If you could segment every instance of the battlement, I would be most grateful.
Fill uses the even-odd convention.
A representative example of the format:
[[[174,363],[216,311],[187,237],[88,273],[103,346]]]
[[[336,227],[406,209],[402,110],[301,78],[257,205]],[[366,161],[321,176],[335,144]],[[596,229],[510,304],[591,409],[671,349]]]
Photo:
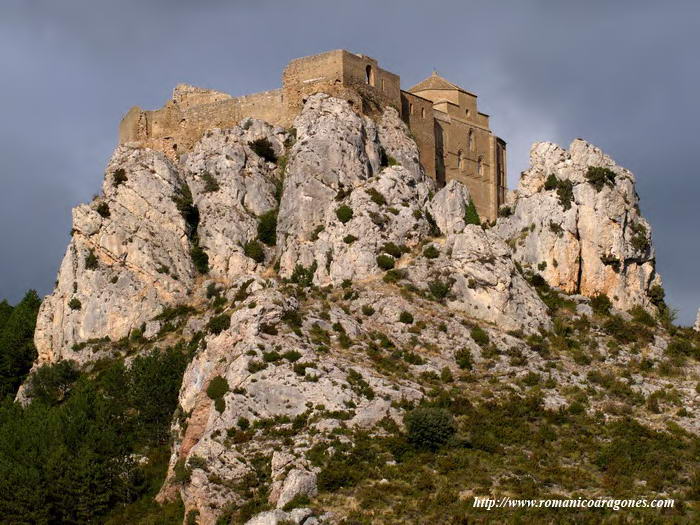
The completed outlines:
[[[335,50],[291,60],[282,73],[282,88],[236,97],[222,92],[181,84],[174,89],[172,98],[159,110],[145,111],[138,107],[131,108],[120,123],[119,143],[133,142],[161,151],[173,159],[190,150],[207,129],[233,127],[246,117],[257,118],[282,127],[290,127],[310,95],[321,92],[347,100],[357,111],[370,115],[380,113],[383,107],[391,106],[397,109],[410,129],[419,148],[421,162],[426,172],[441,184],[455,178],[468,187],[481,217],[494,220],[499,206],[505,201],[506,181],[505,142],[492,134],[489,128],[489,116],[477,110],[477,96],[450,82],[435,73],[407,91],[401,89],[399,75],[381,68],[374,58],[344,50]]]

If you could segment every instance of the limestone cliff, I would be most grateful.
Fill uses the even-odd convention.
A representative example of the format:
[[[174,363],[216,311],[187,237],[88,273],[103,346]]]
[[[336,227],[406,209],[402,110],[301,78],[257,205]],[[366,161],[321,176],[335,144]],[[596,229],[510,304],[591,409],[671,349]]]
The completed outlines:
[[[501,210],[507,217],[499,219],[496,230],[511,246],[515,260],[541,274],[549,284],[569,293],[580,293],[589,297],[605,293],[620,309],[628,309],[636,304],[653,309],[652,289],[662,283],[655,269],[655,256],[649,224],[641,215],[632,173],[619,166],[599,149],[578,138],[566,150],[552,143],[533,144],[530,155],[530,169],[522,174],[514,203]]]
[[[533,146],[531,169],[524,174],[511,212],[491,229],[468,223],[469,190],[454,181],[439,190],[419,165],[417,148],[395,110],[389,107],[375,120],[356,113],[348,102],[317,93],[308,100],[293,129],[285,130],[248,118],[232,129],[211,129],[176,164],[158,152],[125,144],[116,150],[106,172],[101,196],[74,210],[73,235],[59,273],[56,289],[43,303],[37,325],[38,365],[70,359],[87,366],[100,358],[127,358],[128,341],[147,349],[186,339],[197,349],[185,373],[172,426],[173,444],[167,478],[158,497],[162,501],[179,496],[204,525],[255,500],[273,507],[249,523],[333,523],[334,516],[301,508],[282,510],[288,504],[317,494],[320,470],[312,451],[349,442],[348,434],[358,428],[380,434],[400,421],[406,406],[432,395],[438,382],[460,377],[477,391],[482,384],[504,382],[509,390],[542,373],[550,378],[542,394],[548,410],[572,404],[565,394],[582,386],[581,366],[610,368],[635,360],[640,348],[608,344],[600,333],[590,347],[597,361],[586,356],[561,323],[585,330],[593,311],[585,295],[608,294],[619,314],[637,304],[652,310],[650,291],[658,282],[648,224],[639,214],[633,176],[591,145],[576,140],[568,151],[547,143]],[[644,359],[661,360],[670,339],[667,333],[647,330]],[[664,388],[669,379],[630,377],[628,390],[647,393]],[[680,399],[693,404],[692,380],[677,380]],[[563,292],[582,294],[566,298],[536,282],[535,273]],[[555,366],[549,345],[565,348]],[[679,424],[696,432],[697,422],[678,417]],[[591,403],[591,413],[607,402],[604,397]],[[557,307],[566,311],[554,324]]]

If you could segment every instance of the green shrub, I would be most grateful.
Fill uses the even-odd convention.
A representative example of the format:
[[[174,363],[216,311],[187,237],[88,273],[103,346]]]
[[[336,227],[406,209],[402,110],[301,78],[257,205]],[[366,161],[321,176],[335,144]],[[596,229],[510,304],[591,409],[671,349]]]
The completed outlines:
[[[612,304],[610,300],[606,294],[599,294],[591,298],[590,305],[595,313],[599,315],[609,315]]]
[[[299,264],[296,265],[291,276],[290,277],[290,281],[302,287],[308,287],[312,285],[317,266],[316,260],[311,265],[307,268]]]
[[[652,286],[649,290],[648,295],[652,303],[659,308],[665,307],[665,291],[662,286],[657,284]]]
[[[631,238],[630,242],[633,248],[638,252],[645,252],[649,248],[650,244],[647,238],[644,236],[637,234]]]
[[[447,410],[440,408],[417,408],[406,413],[404,417],[404,421],[406,428],[409,442],[418,449],[435,450],[448,442],[451,437],[455,434],[456,428],[451,414]]]
[[[395,262],[394,258],[389,255],[384,254],[380,254],[376,259],[377,264],[381,269],[386,270],[390,270],[394,268]]]
[[[68,303],[69,308],[72,310],[80,310],[82,306],[82,305],[80,300],[76,298],[72,298]]]
[[[295,362],[299,360],[301,358],[302,354],[299,352],[295,350],[290,350],[281,355],[288,361],[291,362]]]
[[[547,178],[544,185],[544,190],[549,191],[557,189],[558,198],[560,205],[566,210],[570,209],[573,198],[573,183],[569,179],[563,180],[558,179],[556,175],[552,173]]]
[[[304,376],[307,368],[313,368],[314,364],[313,363],[305,362],[298,362],[293,365],[293,370],[296,374],[300,376]]]
[[[411,324],[414,322],[414,318],[412,314],[406,311],[402,311],[399,316],[399,321],[402,323],[407,324]]]
[[[667,354],[675,357],[690,356],[700,357],[700,353],[699,349],[695,348],[689,340],[679,337],[673,337],[666,349]]]
[[[265,259],[265,255],[264,250],[262,246],[259,242],[255,240],[247,241],[244,247],[244,254],[253,260],[257,263],[262,263]]]
[[[210,319],[207,324],[207,330],[211,333],[217,335],[226,330],[230,327],[230,315],[223,314],[221,315],[215,316]]]
[[[221,291],[214,282],[212,282],[208,284],[206,291],[206,295],[207,299],[210,299],[214,297],[218,297],[220,295]]]
[[[169,322],[181,317],[189,315],[196,311],[193,307],[188,305],[181,304],[174,306],[165,306],[161,313],[154,317],[154,320],[158,320],[166,322]]]
[[[276,234],[278,211],[277,209],[273,209],[266,212],[259,217],[257,229],[258,236],[258,240],[269,246],[276,246]]]
[[[363,305],[362,308],[362,313],[366,316],[370,316],[374,314],[375,313],[375,309],[372,306],[368,305]]]
[[[596,167],[590,166],[585,175],[588,182],[593,185],[597,192],[600,192],[605,185],[612,186],[614,185],[616,174],[608,168]]]
[[[499,208],[498,212],[498,216],[501,217],[508,217],[512,215],[513,213],[512,207],[508,205],[504,205]]]
[[[95,255],[93,250],[90,250],[88,254],[85,258],[85,268],[88,269],[93,270],[97,268],[98,266],[98,260],[96,256]]]
[[[636,305],[628,311],[632,317],[633,321],[647,326],[652,327],[656,326],[657,322],[655,318],[641,306]]]
[[[465,369],[472,370],[473,366],[473,360],[472,355],[469,349],[465,348],[455,351],[455,360],[457,364],[461,369]]]
[[[351,220],[353,216],[353,209],[346,205],[342,205],[336,209],[336,215],[339,221],[344,224]]]
[[[205,193],[218,191],[221,187],[215,177],[208,172],[202,173],[202,178],[205,182],[204,191]]]
[[[177,209],[185,222],[187,238],[196,245],[197,241],[197,231],[200,220],[199,212],[198,208],[194,205],[192,194],[188,184],[181,184],[172,195],[172,199],[175,204]]]
[[[553,190],[557,188],[559,183],[559,179],[557,177],[554,173],[551,173],[547,178],[544,185],[544,190],[549,191]]]
[[[117,187],[128,180],[125,170],[123,168],[119,168],[113,172],[113,177],[112,181],[113,187]]]
[[[343,238],[344,243],[349,244],[351,244],[358,240],[358,237],[350,234]]]
[[[109,218],[111,214],[110,211],[108,204],[106,202],[102,202],[97,206],[96,210],[98,214],[104,218]]]
[[[225,394],[229,392],[229,385],[225,377],[219,376],[215,376],[209,383],[206,392],[210,399],[215,399],[222,398]]]
[[[557,189],[557,193],[559,202],[565,211],[566,210],[570,209],[574,198],[573,193],[573,185],[572,181],[567,179],[559,181]]]
[[[277,161],[277,157],[270,141],[265,137],[264,137],[248,143],[251,150],[266,161],[275,163]]]
[[[471,337],[474,341],[477,344],[482,348],[489,344],[490,340],[488,335],[482,328],[478,326],[474,326],[470,332]]]
[[[369,384],[360,373],[351,368],[348,373],[346,378],[352,390],[358,395],[366,398],[370,400],[374,399],[375,393]]]
[[[389,242],[384,244],[381,250],[382,251],[392,256],[397,259],[401,257],[403,252],[401,248],[392,242]]]
[[[252,374],[254,374],[267,368],[267,364],[264,362],[257,360],[251,360],[248,365],[247,370]]]
[[[476,207],[472,199],[470,199],[466,210],[464,220],[467,225],[481,225],[481,221],[477,212]]]
[[[406,271],[401,269],[389,269],[383,277],[383,281],[387,283],[395,283],[405,278],[406,276]]]
[[[428,282],[428,287],[431,294],[436,300],[440,300],[445,298],[448,294],[450,290],[451,285],[438,279]]]
[[[633,342],[637,339],[638,331],[639,326],[636,328],[617,315],[612,315],[607,319],[603,325],[604,331],[616,339],[619,343],[626,344]]]
[[[430,244],[424,248],[423,252],[423,256],[429,259],[434,259],[438,257],[439,257],[440,253],[438,249],[432,244]]]
[[[374,188],[370,188],[365,190],[370,197],[373,202],[378,205],[382,206],[387,204],[386,198],[379,191]]]
[[[283,357],[276,351],[273,350],[269,352],[263,352],[263,360],[266,362],[274,362],[279,361]]]
[[[209,269],[209,260],[208,255],[202,247],[198,244],[194,244],[190,250],[190,256],[194,266],[197,272],[203,275],[208,273]]]
[[[631,223],[630,228],[634,234],[630,240],[630,243],[635,250],[639,252],[645,252],[650,246],[648,238],[648,230],[643,224],[639,223]]]
[[[318,240],[319,236],[319,234],[326,228],[322,225],[318,225],[311,234],[310,236],[310,240],[314,242]]]
[[[225,401],[222,397],[214,399],[214,403],[215,409],[220,413],[224,412],[226,405]]]
[[[446,366],[441,369],[440,378],[442,382],[447,383],[451,383],[455,380],[454,379],[453,375],[449,367]]]

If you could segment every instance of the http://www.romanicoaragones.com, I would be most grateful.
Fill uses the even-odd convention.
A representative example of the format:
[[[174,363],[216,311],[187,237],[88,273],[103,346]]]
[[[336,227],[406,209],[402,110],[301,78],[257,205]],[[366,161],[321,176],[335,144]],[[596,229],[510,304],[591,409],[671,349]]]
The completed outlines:
[[[589,499],[584,498],[568,499],[516,499],[505,496],[501,498],[475,497],[472,505],[476,508],[482,508],[486,510],[491,510],[495,508],[563,508],[598,509],[608,509],[617,510],[633,508],[673,508],[676,500],[670,499],[649,500],[645,499],[613,499],[609,498]]]

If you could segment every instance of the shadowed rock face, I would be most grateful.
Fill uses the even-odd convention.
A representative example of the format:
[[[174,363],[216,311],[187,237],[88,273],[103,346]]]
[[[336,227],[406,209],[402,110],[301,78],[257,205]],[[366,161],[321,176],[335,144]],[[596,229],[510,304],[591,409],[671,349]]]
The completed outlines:
[[[214,524],[227,505],[243,505],[246,497],[236,488],[257,471],[253,459],[263,457],[269,468],[269,503],[277,509],[257,516],[251,523],[325,522],[307,509],[281,510],[297,496],[315,495],[318,471],[305,454],[340,428],[373,428],[385,417],[400,423],[403,403],[422,399],[425,389],[419,377],[438,377],[447,368],[457,374],[456,353],[467,350],[476,364],[485,363],[503,377],[525,372],[494,357],[496,345],[518,354],[529,368],[545,367],[545,360],[522,340],[553,325],[547,309],[518,266],[535,268],[553,286],[588,295],[606,292],[617,306],[649,305],[648,288],[657,282],[648,225],[639,214],[632,176],[591,145],[576,140],[568,151],[544,142],[533,147],[531,169],[524,174],[510,217],[501,218],[493,229],[467,224],[468,189],[454,180],[439,190],[419,166],[417,148],[395,110],[388,107],[376,121],[356,113],[346,101],[320,94],[310,97],[295,124],[297,134],[249,118],[230,130],[210,129],[176,165],[161,153],[125,146],[117,148],[107,169],[101,196],[74,209],[74,233],[60,270],[56,290],[44,300],[37,324],[38,365],[70,358],[84,365],[101,357],[123,357],[108,345],[95,352],[81,350],[81,342],[108,337],[114,341],[141,331],[151,344],[168,339],[160,333],[164,322],[153,319],[168,306],[185,305],[192,307],[177,334],[199,343],[184,375],[172,431],[174,438],[169,473],[158,499],[182,496],[186,509],[199,511],[199,523]],[[260,219],[277,209],[276,245],[260,245],[256,262],[247,246],[257,239]],[[271,422],[280,427],[295,427],[294,439],[286,440],[273,433],[250,439],[247,424]],[[589,166],[607,167],[615,175],[597,188],[585,177]],[[212,379],[225,378],[228,389],[215,400],[206,391]],[[551,174],[571,184],[570,195],[544,185]],[[395,364],[389,374],[366,357],[373,351]],[[192,250],[198,247],[207,255],[207,275],[193,263]],[[569,375],[549,369],[563,385],[577,385],[579,373]],[[224,315],[229,325],[218,332],[206,327],[214,317]],[[284,281],[291,278],[317,287],[295,288]],[[215,288],[220,296],[217,311],[208,292]],[[581,310],[591,311],[584,297],[577,298]],[[479,343],[472,333],[477,324],[482,330]],[[547,399],[558,407],[562,399]]]
[[[495,231],[511,245],[515,261],[540,273],[550,285],[570,293],[580,293],[587,296],[607,294],[617,308],[627,309],[636,304],[652,309],[648,294],[651,287],[660,284],[660,277],[655,270],[655,257],[649,224],[640,214],[633,173],[619,166],[599,149],[578,138],[566,150],[551,143],[537,143],[530,149],[531,168],[522,175],[512,208],[512,215],[498,220]],[[603,168],[607,171],[588,171],[592,168]]]
[[[161,153],[152,150],[121,146],[116,149],[106,171],[102,194],[91,202],[74,208],[72,238],[59,271],[56,288],[43,302],[37,323],[35,342],[39,353],[38,364],[67,358],[82,362],[99,357],[74,351],[72,345],[92,339],[107,337],[117,340],[138,329],[161,311],[164,306],[186,302],[198,275],[190,253],[197,242],[209,256],[209,275],[218,278],[230,278],[256,270],[256,262],[243,255],[243,245],[257,236],[257,216],[276,207],[275,193],[276,167],[252,151],[249,144],[258,139],[267,139],[276,155],[283,155],[286,132],[262,122],[248,119],[232,130],[213,130],[205,134],[194,150],[176,165]]]

